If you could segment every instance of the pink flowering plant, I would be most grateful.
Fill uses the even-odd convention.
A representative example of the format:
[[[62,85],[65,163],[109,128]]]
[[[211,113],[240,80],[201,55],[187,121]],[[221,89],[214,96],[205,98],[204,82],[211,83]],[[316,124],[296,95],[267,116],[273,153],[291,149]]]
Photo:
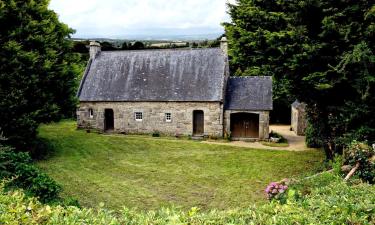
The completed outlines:
[[[286,185],[285,181],[280,181],[282,182],[271,182],[267,187],[265,190],[267,197],[270,201],[274,199],[282,201],[286,198],[286,191],[288,190],[288,186]]]

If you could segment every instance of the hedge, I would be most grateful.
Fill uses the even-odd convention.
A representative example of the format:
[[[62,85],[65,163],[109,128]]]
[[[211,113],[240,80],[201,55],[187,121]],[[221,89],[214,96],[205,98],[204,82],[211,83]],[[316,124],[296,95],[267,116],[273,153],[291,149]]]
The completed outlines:
[[[196,207],[188,211],[166,208],[155,211],[142,212],[125,208],[119,212],[107,211],[101,204],[97,209],[79,208],[71,206],[67,207],[46,205],[41,203],[34,198],[29,198],[20,190],[9,192],[4,192],[4,183],[0,187],[0,224],[117,224],[215,224],[375,224],[375,189],[373,185],[359,182],[350,184],[343,182],[341,178],[330,174],[325,174],[301,184],[293,189],[289,189],[288,198],[285,204],[274,201],[258,207],[252,206],[245,209],[235,209],[223,211],[214,210],[207,212],[202,212]]]

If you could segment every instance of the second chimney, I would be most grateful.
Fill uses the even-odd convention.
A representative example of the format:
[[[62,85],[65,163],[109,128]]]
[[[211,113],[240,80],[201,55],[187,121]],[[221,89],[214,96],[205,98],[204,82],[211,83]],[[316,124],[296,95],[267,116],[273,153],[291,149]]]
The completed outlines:
[[[223,52],[227,55],[228,55],[228,42],[226,37],[222,37],[222,39],[220,41],[220,47]]]

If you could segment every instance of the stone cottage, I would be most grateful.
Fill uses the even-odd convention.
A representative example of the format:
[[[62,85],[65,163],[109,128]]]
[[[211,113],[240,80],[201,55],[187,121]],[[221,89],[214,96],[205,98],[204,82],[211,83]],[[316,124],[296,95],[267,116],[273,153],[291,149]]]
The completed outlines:
[[[101,51],[100,45],[95,42],[90,43],[90,58],[78,92],[78,97],[80,102],[77,112],[78,128],[95,129],[106,132],[112,132],[130,134],[144,134],[156,132],[169,135],[188,135],[201,137],[205,136],[222,137],[226,134],[230,134],[234,138],[268,139],[269,135],[269,113],[272,108],[272,77],[253,77],[233,78],[229,77],[229,67],[227,53],[227,43],[225,37],[221,42],[221,48],[199,49],[117,51]]]

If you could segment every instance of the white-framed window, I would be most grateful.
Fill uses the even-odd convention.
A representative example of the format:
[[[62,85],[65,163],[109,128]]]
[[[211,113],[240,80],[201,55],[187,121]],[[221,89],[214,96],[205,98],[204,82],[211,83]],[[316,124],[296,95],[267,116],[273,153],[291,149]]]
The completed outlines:
[[[165,113],[165,121],[168,122],[172,122],[172,114],[170,113]]]
[[[94,117],[94,112],[92,108],[89,108],[89,117],[92,118]]]
[[[142,121],[143,119],[143,113],[141,112],[135,112],[134,114],[136,122],[137,121]]]

